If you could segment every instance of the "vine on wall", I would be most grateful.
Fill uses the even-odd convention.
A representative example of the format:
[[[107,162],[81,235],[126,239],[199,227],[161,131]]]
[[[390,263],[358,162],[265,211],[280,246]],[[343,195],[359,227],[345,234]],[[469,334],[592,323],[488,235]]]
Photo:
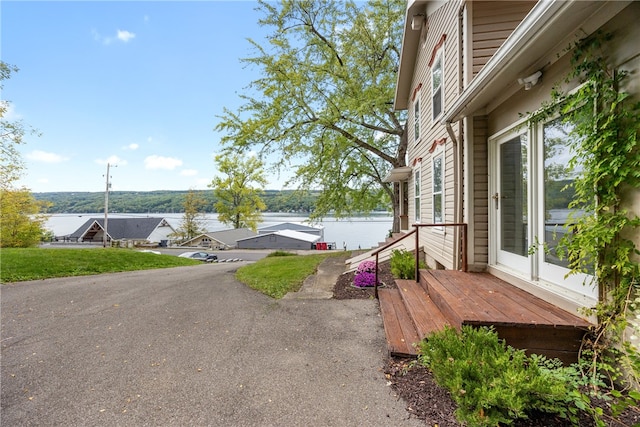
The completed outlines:
[[[606,54],[612,35],[597,33],[570,46],[572,67],[565,79],[564,84],[578,80],[581,84],[575,91],[567,92],[556,87],[552,93],[552,99],[539,111],[529,116],[530,121],[536,122],[560,115],[563,121],[574,125],[569,144],[574,155],[568,166],[581,171],[573,183],[574,197],[569,207],[576,210],[571,225],[572,233],[566,233],[558,244],[558,254],[569,261],[570,274],[585,273],[592,275],[599,285],[599,304],[590,312],[597,315],[599,323],[591,338],[585,342],[588,348],[582,355],[590,355],[589,373],[594,376],[606,372],[612,383],[638,389],[640,375],[640,360],[637,343],[640,332],[640,268],[638,262],[640,252],[633,238],[640,225],[640,218],[636,213],[625,208],[624,194],[640,189],[640,149],[637,144],[640,133],[640,102],[635,101],[623,88],[629,73],[612,67]]]

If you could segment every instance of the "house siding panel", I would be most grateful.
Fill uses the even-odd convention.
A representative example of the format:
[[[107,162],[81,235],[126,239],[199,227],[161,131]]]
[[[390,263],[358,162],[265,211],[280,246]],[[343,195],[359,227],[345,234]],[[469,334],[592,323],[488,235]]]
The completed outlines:
[[[429,30],[424,41],[419,47],[412,89],[421,84],[421,137],[418,144],[409,142],[409,160],[412,164],[415,159],[421,158],[421,222],[426,223],[433,223],[432,188],[433,183],[432,170],[432,155],[444,153],[444,222],[455,221],[454,207],[455,203],[455,149],[445,127],[440,124],[438,120],[434,121],[432,113],[431,72],[429,65],[434,49],[444,34],[446,38],[444,45],[444,68],[443,72],[444,110],[459,94],[459,67],[458,15],[462,2],[452,1],[444,4],[428,16]],[[422,228],[420,234],[420,244],[426,248],[427,263],[432,267],[454,268],[454,240],[457,233],[455,229],[437,230]],[[434,152],[430,152],[435,142],[443,139],[447,142],[442,146],[438,146]],[[413,102],[410,102],[409,115],[409,124],[413,121],[412,112]],[[415,218],[414,205],[410,204],[410,217]],[[413,141],[413,127],[409,125],[410,135],[409,141]],[[409,196],[412,200],[415,195],[412,184]]]
[[[473,175],[474,185],[473,203],[474,207],[473,226],[474,232],[472,246],[475,268],[478,269],[488,264],[488,250],[489,242],[488,238],[489,234],[488,229],[488,166],[487,162],[488,154],[488,128],[486,116],[477,116],[473,118],[473,153],[474,171]]]
[[[511,2],[481,1],[471,2],[473,9],[473,75],[477,74],[509,36],[531,9],[535,5],[536,1],[515,1]]]

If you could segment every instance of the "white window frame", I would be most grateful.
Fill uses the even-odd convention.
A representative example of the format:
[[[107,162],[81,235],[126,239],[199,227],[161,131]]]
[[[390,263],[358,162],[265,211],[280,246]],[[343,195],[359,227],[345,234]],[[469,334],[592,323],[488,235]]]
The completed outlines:
[[[444,43],[438,50],[434,58],[433,64],[430,71],[431,102],[432,112],[432,118],[434,122],[443,114],[444,108],[444,82],[445,78],[444,71]],[[435,87],[434,82],[435,75],[434,71],[439,69],[440,73],[440,79],[439,86]],[[437,95],[439,99],[440,110],[437,113],[435,108]]]
[[[440,148],[432,157],[431,165],[432,179],[432,221],[434,224],[446,222],[445,221],[445,161],[443,152]],[[440,203],[441,217],[440,221],[436,221],[436,196],[440,196]],[[438,177],[436,174],[436,169],[435,165],[436,161],[440,161],[440,173]],[[440,190],[436,192],[436,181],[439,180]]]
[[[593,284],[589,275],[577,274],[567,276],[568,270],[546,261],[543,246],[523,257],[512,257],[501,255],[499,247],[500,236],[497,232],[499,218],[497,210],[492,207],[489,211],[490,235],[490,253],[489,263],[491,267],[520,277],[540,288],[549,290],[583,306],[589,306],[597,302],[598,286],[584,286],[584,283]],[[527,164],[529,170],[528,195],[528,241],[544,243],[544,235],[546,231],[544,197],[545,184],[544,175],[544,126],[558,117],[552,117],[547,120],[532,124],[526,123],[526,119],[521,119],[489,137],[489,145],[490,173],[494,174],[490,182],[489,195],[495,194],[499,187],[497,172],[498,154],[496,149],[499,143],[521,133],[527,135],[529,152]],[[495,201],[489,198],[491,207]]]

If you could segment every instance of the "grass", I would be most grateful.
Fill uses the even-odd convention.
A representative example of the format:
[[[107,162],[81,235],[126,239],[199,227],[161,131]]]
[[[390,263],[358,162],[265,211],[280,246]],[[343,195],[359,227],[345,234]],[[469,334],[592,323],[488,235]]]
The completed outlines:
[[[304,282],[305,278],[316,273],[318,265],[327,257],[338,255],[327,253],[323,254],[303,255],[293,255],[289,253],[282,253],[277,256],[270,256],[260,260],[255,263],[244,266],[239,269],[236,274],[237,279],[250,287],[276,299],[280,299],[289,292],[294,292],[299,290]]]
[[[150,253],[145,253],[129,249],[106,248],[77,249],[9,248],[0,248],[0,282],[4,283],[60,277],[65,277],[150,269],[166,268],[199,264],[199,261],[168,255],[161,255]]]

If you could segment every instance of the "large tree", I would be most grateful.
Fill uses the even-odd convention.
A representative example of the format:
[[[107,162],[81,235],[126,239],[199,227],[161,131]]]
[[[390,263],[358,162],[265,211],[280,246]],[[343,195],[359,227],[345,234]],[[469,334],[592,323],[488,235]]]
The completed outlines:
[[[44,225],[46,217],[40,213],[47,203],[45,202],[36,201],[30,191],[24,188],[22,189],[0,189],[0,202],[2,206],[0,212],[0,247],[28,247],[35,246],[39,244],[45,232]]]
[[[262,219],[261,211],[266,210],[266,206],[261,198],[262,189],[267,183],[264,173],[262,161],[253,156],[244,159],[238,154],[226,154],[216,156],[219,172],[225,176],[214,178],[210,185],[214,190],[217,201],[214,206],[218,214],[219,221],[236,229],[245,227],[256,230],[258,224]]]
[[[35,133],[35,130],[31,129],[20,120],[7,117],[10,111],[11,103],[6,100],[0,100],[0,189],[10,189],[20,177],[24,169],[24,165],[17,146],[24,143],[24,136],[28,133]],[[18,68],[0,60],[0,91],[4,86],[4,81],[10,78],[12,73],[18,72]]]
[[[38,244],[43,234],[45,217],[39,213],[46,207],[46,203],[36,201],[30,191],[25,188],[16,188],[16,182],[24,171],[24,165],[17,146],[24,143],[24,134],[36,132],[19,120],[8,117],[11,105],[9,101],[0,100],[0,247],[26,247]],[[10,78],[12,73],[19,71],[16,67],[0,61],[0,89],[2,89],[4,81]]]
[[[278,5],[260,0],[259,9],[266,15],[258,24],[273,28],[266,47],[250,39],[256,51],[255,56],[243,59],[247,64],[258,68],[261,77],[250,84],[238,111],[225,110],[217,129],[225,133],[221,143],[229,150],[257,150],[278,171],[289,170],[295,174],[289,184],[296,184],[300,190],[321,189],[313,217],[321,218],[330,212],[339,217],[368,212],[390,202],[394,210],[394,231],[398,230],[399,193],[397,184],[385,183],[383,179],[390,169],[404,166],[407,146],[404,113],[394,111],[392,104],[399,61],[405,0],[374,0],[364,3],[323,0],[284,0]]]

